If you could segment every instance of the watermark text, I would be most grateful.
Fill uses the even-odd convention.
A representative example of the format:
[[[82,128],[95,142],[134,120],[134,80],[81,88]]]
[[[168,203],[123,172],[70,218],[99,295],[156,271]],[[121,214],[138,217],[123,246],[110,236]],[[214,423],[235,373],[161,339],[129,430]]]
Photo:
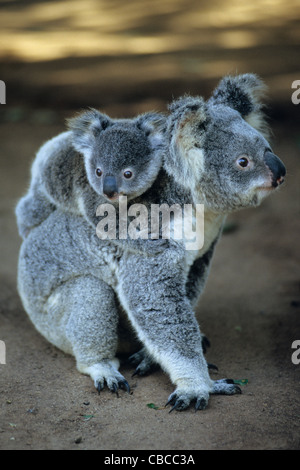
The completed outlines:
[[[142,204],[132,204],[128,209],[126,196],[121,196],[119,200],[119,207],[117,211],[115,206],[109,203],[99,205],[96,212],[96,216],[102,218],[97,225],[96,230],[97,236],[101,239],[125,239],[129,238],[133,240],[140,239],[148,240],[163,239],[168,239],[183,240],[186,250],[199,250],[203,247],[204,241],[204,204],[198,204],[194,205],[190,204],[174,204],[170,206],[167,204],[151,204],[150,209]]]
[[[296,349],[295,350],[292,354],[291,359],[293,364],[295,365],[299,365],[300,363],[300,340],[294,340],[291,346],[292,349]]]
[[[294,80],[291,87],[294,89],[296,89],[292,94],[291,99],[293,104],[298,105],[300,102],[300,80]]]
[[[0,364],[6,364],[6,346],[4,341],[0,340]]]
[[[6,104],[6,86],[4,81],[0,80],[0,104]]]

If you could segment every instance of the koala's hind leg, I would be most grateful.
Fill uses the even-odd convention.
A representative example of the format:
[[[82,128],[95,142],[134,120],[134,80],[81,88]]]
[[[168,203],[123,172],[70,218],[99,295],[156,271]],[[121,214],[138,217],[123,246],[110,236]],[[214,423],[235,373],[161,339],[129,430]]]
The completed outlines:
[[[63,285],[65,291],[61,292],[64,305],[64,311],[69,310],[68,320],[65,326],[66,337],[71,347],[77,363],[77,369],[82,373],[90,375],[98,391],[104,388],[105,383],[111,391],[116,392],[121,388],[129,391],[129,386],[126,380],[118,371],[119,361],[115,356],[117,348],[117,332],[118,314],[114,290],[103,281],[91,275],[85,275],[76,278]]]
[[[130,356],[128,360],[130,364],[134,365],[138,365],[137,366],[132,376],[138,375],[143,376],[148,374],[158,369],[160,367],[159,366],[154,360],[148,352],[146,348],[142,348],[141,350]]]

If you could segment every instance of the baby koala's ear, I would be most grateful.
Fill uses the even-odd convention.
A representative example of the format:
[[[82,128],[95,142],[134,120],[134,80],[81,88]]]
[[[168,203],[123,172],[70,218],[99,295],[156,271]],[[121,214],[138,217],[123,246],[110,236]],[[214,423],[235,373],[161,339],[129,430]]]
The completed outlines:
[[[151,112],[138,116],[136,119],[136,125],[138,129],[142,130],[149,139],[151,145],[154,149],[161,146],[163,144],[166,127],[166,117],[162,114]]]
[[[68,128],[72,131],[73,135],[73,144],[77,151],[82,152],[88,149],[90,149],[94,138],[98,135],[108,127],[112,125],[112,120],[106,115],[93,108],[90,109],[68,120],[67,121]]]
[[[248,73],[240,75],[224,77],[220,82],[209,101],[209,103],[216,104],[224,104],[239,112],[244,119],[253,127],[267,136],[268,131],[264,115],[262,111],[263,105],[262,100],[266,91],[266,87],[262,80],[257,75]]]

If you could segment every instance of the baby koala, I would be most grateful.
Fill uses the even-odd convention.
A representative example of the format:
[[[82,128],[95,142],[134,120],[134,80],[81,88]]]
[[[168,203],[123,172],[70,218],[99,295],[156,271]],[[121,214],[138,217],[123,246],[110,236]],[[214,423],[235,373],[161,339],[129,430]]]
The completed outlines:
[[[69,120],[69,124],[72,134],[73,147],[84,156],[84,162],[87,178],[89,183],[97,194],[102,195],[111,202],[117,202],[120,195],[127,196],[128,200],[132,199],[140,195],[151,186],[162,164],[161,139],[157,131],[162,122],[162,117],[153,113],[142,115],[133,120],[113,120],[95,110],[91,110]]]
[[[67,121],[69,130],[53,138],[44,144],[38,152],[31,169],[31,181],[28,193],[18,203],[16,209],[17,222],[20,235],[24,240],[31,229],[39,225],[57,208],[85,217],[87,221],[95,227],[99,221],[96,211],[99,204],[109,202],[116,205],[121,195],[126,196],[128,201],[139,196],[149,188],[157,176],[162,164],[162,135],[163,117],[155,113],[146,113],[135,118],[114,120],[95,109],[91,109]],[[151,243],[152,247],[159,245]]]

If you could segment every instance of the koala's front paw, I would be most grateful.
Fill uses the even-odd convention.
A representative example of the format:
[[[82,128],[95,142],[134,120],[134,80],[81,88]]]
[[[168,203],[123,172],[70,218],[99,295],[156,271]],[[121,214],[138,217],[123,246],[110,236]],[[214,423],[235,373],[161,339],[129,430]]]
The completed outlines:
[[[95,386],[99,394],[101,390],[103,390],[105,383],[110,390],[110,391],[114,393],[118,396],[118,389],[122,389],[130,393],[130,387],[128,383],[124,377],[120,374],[117,375],[119,376],[111,376],[106,378],[102,377],[97,380],[95,380]]]
[[[208,403],[210,391],[208,387],[204,386],[202,387],[189,389],[184,387],[182,388],[177,388],[169,397],[168,401],[165,406],[172,405],[172,407],[169,412],[172,412],[174,409],[178,411],[182,411],[188,408],[191,403],[195,402],[195,410],[201,410],[205,409]]]
[[[170,395],[166,406],[170,404],[172,407],[169,412],[173,411],[175,409],[179,411],[182,411],[188,408],[192,402],[195,402],[195,410],[201,410],[205,409],[208,403],[209,394],[217,394],[228,395],[241,394],[242,392],[239,386],[235,384],[232,379],[221,379],[212,382],[212,388],[208,391],[207,389],[202,390],[190,391],[186,389],[182,388],[183,389],[178,388]]]

